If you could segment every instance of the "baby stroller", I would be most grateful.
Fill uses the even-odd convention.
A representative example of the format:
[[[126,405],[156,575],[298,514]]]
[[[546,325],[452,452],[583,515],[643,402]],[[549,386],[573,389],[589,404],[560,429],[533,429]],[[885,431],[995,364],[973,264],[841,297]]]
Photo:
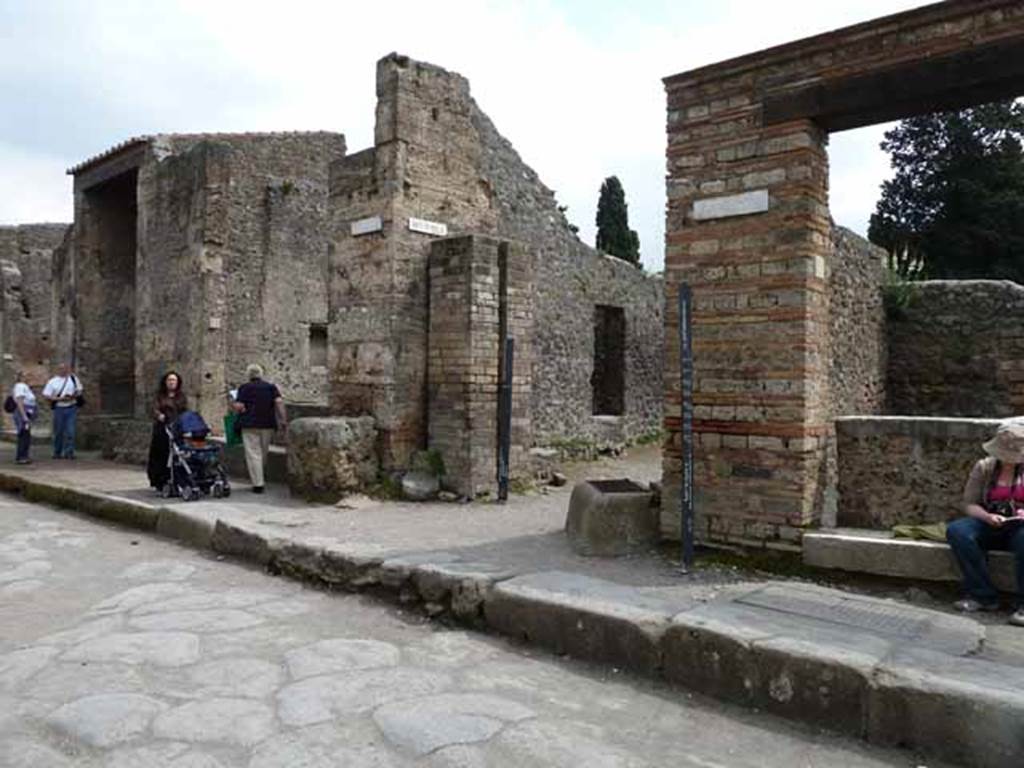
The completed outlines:
[[[193,411],[184,411],[173,424],[165,428],[169,440],[168,473],[169,478],[161,492],[164,497],[180,496],[185,501],[197,500],[210,493],[216,498],[228,497],[231,491],[227,473],[222,463],[220,447],[207,441],[210,429],[200,415]]]

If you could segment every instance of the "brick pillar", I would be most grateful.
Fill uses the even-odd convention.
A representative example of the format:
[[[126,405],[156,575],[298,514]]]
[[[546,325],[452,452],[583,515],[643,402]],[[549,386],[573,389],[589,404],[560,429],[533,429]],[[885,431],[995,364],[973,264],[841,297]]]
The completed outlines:
[[[530,348],[527,335],[532,318],[529,303],[527,252],[489,237],[470,235],[435,241],[431,246],[429,261],[428,424],[429,446],[442,454],[447,470],[445,485],[455,492],[472,497],[496,489],[499,370],[501,332],[504,328],[516,341],[511,468],[512,475],[522,475],[528,470],[524,457],[529,444]]]
[[[666,428],[671,435],[664,459],[666,490],[662,528],[678,536],[678,499],[681,465],[677,295],[680,282],[690,283],[694,294],[695,414],[697,530],[702,539],[740,543],[780,545],[820,518],[828,431],[828,318],[826,270],[830,252],[827,135],[808,119],[765,127],[760,105],[743,78],[722,81],[678,78],[668,81],[668,207],[666,227]]]

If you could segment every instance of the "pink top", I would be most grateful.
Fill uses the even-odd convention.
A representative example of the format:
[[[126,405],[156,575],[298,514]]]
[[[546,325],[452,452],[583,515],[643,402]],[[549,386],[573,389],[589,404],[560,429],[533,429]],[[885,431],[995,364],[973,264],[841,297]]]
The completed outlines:
[[[1024,485],[1018,484],[1013,486],[1001,485],[997,484],[990,489],[988,496],[988,501],[993,502],[1002,502],[1012,500],[1019,502],[1024,502]]]

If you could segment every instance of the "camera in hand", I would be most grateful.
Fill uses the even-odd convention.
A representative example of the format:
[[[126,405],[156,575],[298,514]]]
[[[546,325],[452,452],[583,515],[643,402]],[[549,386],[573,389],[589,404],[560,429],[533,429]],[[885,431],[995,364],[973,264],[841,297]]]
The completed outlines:
[[[990,514],[994,514],[1006,517],[1012,517],[1016,514],[1012,503],[1008,501],[999,501],[997,502],[990,502],[986,505],[986,509]]]

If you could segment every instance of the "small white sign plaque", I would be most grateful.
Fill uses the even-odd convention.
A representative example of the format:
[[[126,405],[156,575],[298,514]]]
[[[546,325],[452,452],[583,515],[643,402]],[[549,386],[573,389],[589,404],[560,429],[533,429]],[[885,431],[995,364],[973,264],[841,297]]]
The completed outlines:
[[[769,209],[769,198],[768,189],[763,189],[735,195],[708,198],[695,201],[693,209],[693,218],[697,220],[707,220],[765,212]]]
[[[447,224],[409,217],[408,226],[410,231],[422,233],[437,236],[447,236],[448,232]]]
[[[381,231],[382,229],[382,221],[380,216],[374,216],[350,222],[351,232],[352,236],[358,236]]]

